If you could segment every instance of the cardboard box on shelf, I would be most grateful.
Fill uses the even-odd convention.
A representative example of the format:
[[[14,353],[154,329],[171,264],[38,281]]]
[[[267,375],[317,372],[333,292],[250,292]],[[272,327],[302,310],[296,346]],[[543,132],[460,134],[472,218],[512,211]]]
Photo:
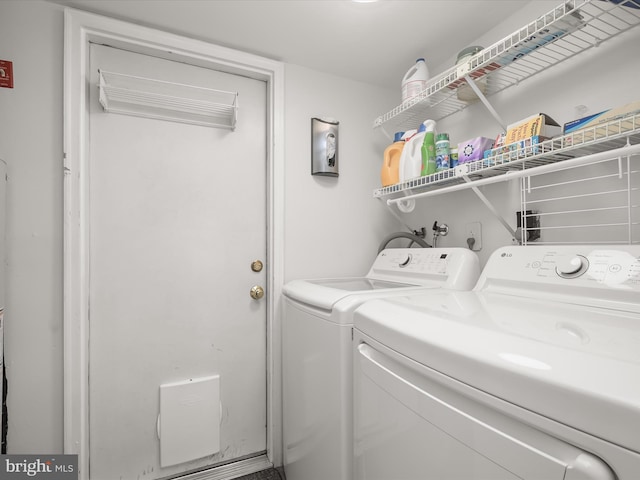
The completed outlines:
[[[542,112],[519,121],[508,126],[505,141],[507,145],[536,136],[551,138],[562,133],[562,127],[550,117]]]
[[[591,115],[565,123],[563,130],[564,134],[572,133],[579,130],[596,126],[600,124],[615,120],[634,113],[640,112],[640,101],[636,101],[620,107],[610,109]]]
[[[492,166],[497,163],[499,164],[520,158],[523,158],[537,154],[542,152],[542,148],[539,144],[548,139],[547,137],[536,135],[513,143],[489,150],[485,151],[484,155],[485,165]]]

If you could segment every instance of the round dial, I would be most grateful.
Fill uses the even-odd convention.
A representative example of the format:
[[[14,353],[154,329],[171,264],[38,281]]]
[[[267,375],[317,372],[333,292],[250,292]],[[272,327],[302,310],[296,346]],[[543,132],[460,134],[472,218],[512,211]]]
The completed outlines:
[[[412,258],[411,254],[408,254],[405,259],[401,260],[399,264],[400,267],[406,267],[410,263]]]
[[[582,275],[587,269],[589,265],[588,259],[580,255],[567,255],[557,259],[556,264],[556,273],[563,278],[573,278]]]

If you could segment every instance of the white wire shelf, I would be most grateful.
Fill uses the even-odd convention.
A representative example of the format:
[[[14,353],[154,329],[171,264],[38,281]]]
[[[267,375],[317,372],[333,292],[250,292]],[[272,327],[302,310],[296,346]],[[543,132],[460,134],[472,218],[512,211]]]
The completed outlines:
[[[466,108],[470,104],[457,98],[457,89],[466,82],[463,77],[468,76],[475,80],[482,79],[487,82],[484,94],[488,97],[626,31],[640,23],[640,0],[626,0],[619,4],[602,0],[569,0],[551,11],[480,52],[464,63],[452,67],[429,81],[426,88],[416,96],[375,119],[373,127],[380,127],[391,136],[395,132],[415,128],[427,118],[437,120]]]
[[[100,70],[99,75],[100,102],[106,112],[124,114],[233,130],[236,124],[237,114],[237,93],[134,76]]]
[[[530,170],[550,164],[612,150],[631,144],[640,144],[640,113],[636,113],[589,128],[584,129],[530,146],[521,147],[474,162],[463,164],[455,168],[442,171],[431,175],[414,178],[402,183],[374,190],[374,197],[394,199],[398,198],[407,199],[413,196],[423,196],[424,192],[431,191],[435,194],[440,190],[457,185],[462,185],[466,188],[472,188],[479,180],[506,174],[505,180],[509,178],[509,174],[517,171]]]

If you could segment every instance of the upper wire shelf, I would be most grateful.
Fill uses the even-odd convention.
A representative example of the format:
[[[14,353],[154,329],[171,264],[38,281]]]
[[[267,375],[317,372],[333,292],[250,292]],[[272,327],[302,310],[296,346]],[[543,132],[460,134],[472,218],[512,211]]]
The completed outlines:
[[[514,171],[527,170],[553,163],[607,151],[622,147],[630,143],[635,144],[640,143],[640,113],[636,113],[589,128],[584,129],[533,145],[514,148],[505,153],[500,153],[478,161],[462,164],[457,167],[425,176],[419,177],[397,184],[375,190],[373,196],[377,198],[388,197],[392,198],[409,195],[459,184],[474,185],[468,180],[478,180],[489,177],[507,174]]]
[[[470,104],[457,98],[457,89],[465,83],[465,75],[474,80],[483,79],[486,83],[485,96],[490,96],[619,34],[626,31],[640,23],[640,0],[568,0],[558,7],[480,52],[462,63],[452,67],[429,81],[421,93],[375,119],[373,127],[381,127],[388,133],[414,128],[428,118],[438,120],[465,108]]]
[[[229,92],[208,88],[164,81],[100,70],[99,75],[100,102],[105,111],[206,126],[222,128],[233,130],[236,124],[237,114],[237,92]]]

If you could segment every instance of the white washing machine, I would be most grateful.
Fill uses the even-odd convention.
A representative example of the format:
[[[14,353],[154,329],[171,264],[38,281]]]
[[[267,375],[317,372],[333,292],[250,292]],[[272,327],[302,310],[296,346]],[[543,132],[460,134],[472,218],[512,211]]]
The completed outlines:
[[[351,352],[352,332],[352,311],[365,301],[377,298],[402,295],[439,288],[469,290],[475,285],[480,273],[479,262],[476,254],[467,249],[455,248],[385,249],[379,254],[365,277],[292,281],[284,286],[283,317],[283,426],[284,464],[287,480],[349,480],[353,479],[352,456],[353,435],[352,362]]]
[[[640,476],[640,246],[548,246],[506,247],[493,253],[472,292],[433,292],[368,302],[354,312],[354,472],[357,480],[503,480],[637,480]]]

